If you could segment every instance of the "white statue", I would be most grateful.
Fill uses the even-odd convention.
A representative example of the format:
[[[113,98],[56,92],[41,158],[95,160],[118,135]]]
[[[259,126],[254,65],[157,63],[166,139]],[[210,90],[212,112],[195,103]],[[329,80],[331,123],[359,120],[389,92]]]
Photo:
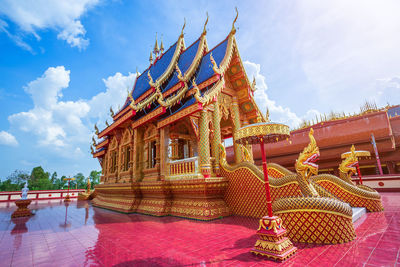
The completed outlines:
[[[21,199],[23,200],[27,199],[28,192],[29,190],[27,186],[27,183],[25,183],[25,185],[23,189],[22,190],[22,195]]]

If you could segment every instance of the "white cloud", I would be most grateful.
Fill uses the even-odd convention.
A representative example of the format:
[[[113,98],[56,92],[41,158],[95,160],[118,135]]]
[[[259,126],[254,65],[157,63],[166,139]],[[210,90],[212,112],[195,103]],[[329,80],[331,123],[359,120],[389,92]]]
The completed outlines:
[[[373,96],[370,100],[375,100],[378,105],[378,106],[382,106],[388,104],[386,103],[393,104],[399,104],[400,102],[400,76],[396,76],[389,78],[377,79],[376,82],[375,86],[377,94]]]
[[[391,77],[397,75],[400,64],[400,54],[398,50],[400,43],[400,22],[398,12],[400,5],[400,1],[351,1],[339,0],[330,2],[314,1],[300,2],[296,11],[297,21],[294,34],[297,38],[294,44],[294,49],[301,64],[302,69],[308,80],[313,86],[315,90],[313,94],[320,105],[334,109],[356,109],[366,99],[381,101],[374,82],[382,77]],[[353,101],[345,101],[349,98]]]
[[[8,24],[4,21],[0,19],[0,33],[1,31],[5,32],[8,37],[15,42],[15,44],[24,49],[32,53],[34,53],[32,47],[25,42],[23,41],[21,36],[12,34],[7,30]]]
[[[62,66],[48,68],[42,76],[31,82],[25,87],[25,91],[30,94],[34,104],[34,108],[26,112],[22,112],[9,116],[9,120],[13,126],[17,127],[23,131],[32,133],[39,137],[39,144],[45,146],[52,146],[59,148],[67,146],[69,138],[80,140],[89,135],[86,127],[82,122],[82,118],[86,116],[90,109],[88,104],[80,100],[75,102],[71,101],[59,101],[62,96],[61,91],[69,86],[70,78],[70,72]]]
[[[18,142],[15,137],[11,134],[5,131],[0,131],[0,145],[18,146]]]
[[[268,107],[270,114],[272,120],[280,122],[287,124],[292,127],[297,127],[304,120],[309,119],[313,119],[321,113],[314,109],[308,110],[303,116],[299,116],[295,113],[290,110],[290,108],[279,105],[275,101],[270,99],[267,94],[268,87],[267,85],[265,76],[260,73],[261,69],[261,65],[249,61],[245,61],[244,66],[249,78],[254,76],[256,80],[256,84],[257,90],[255,91],[254,98],[261,111],[265,113]]]
[[[106,118],[110,123],[109,109],[111,105],[115,113],[125,103],[127,96],[127,89],[131,90],[135,80],[137,74],[130,73],[126,76],[122,75],[121,73],[117,72],[114,76],[110,76],[106,79],[102,79],[106,87],[106,91],[95,95],[91,100],[87,101],[91,108],[89,116],[92,118],[97,118],[100,125],[104,125]]]
[[[59,32],[57,38],[64,40],[70,45],[80,49],[85,49],[89,43],[89,39],[85,39],[86,32],[80,20],[81,17],[91,8],[98,4],[99,0],[40,0],[34,1],[26,0],[21,1],[5,0],[0,3],[0,14],[4,15],[17,24],[22,32],[32,34],[37,40],[41,40],[37,31],[48,29],[52,29]],[[22,39],[21,34],[10,34],[7,29],[7,24],[3,23],[2,27],[0,23],[0,29],[6,32],[8,36],[15,41],[19,39],[20,43],[18,45],[24,47],[24,44],[29,47]]]
[[[31,110],[18,113],[12,115],[8,118],[12,126],[17,128],[22,131],[32,134],[37,137],[37,145],[58,151],[63,148],[64,153],[73,156],[80,156],[84,155],[83,151],[88,151],[90,139],[93,129],[91,120],[104,122],[107,117],[109,118],[108,109],[112,105],[116,111],[118,105],[122,105],[125,101],[127,94],[125,90],[133,84],[136,75],[131,73],[127,76],[118,73],[103,80],[107,90],[98,94],[89,100],[65,101],[62,100],[62,90],[68,88],[70,80],[70,71],[65,69],[64,66],[49,67],[42,76],[28,83],[24,90],[30,94],[33,101],[34,106]]]

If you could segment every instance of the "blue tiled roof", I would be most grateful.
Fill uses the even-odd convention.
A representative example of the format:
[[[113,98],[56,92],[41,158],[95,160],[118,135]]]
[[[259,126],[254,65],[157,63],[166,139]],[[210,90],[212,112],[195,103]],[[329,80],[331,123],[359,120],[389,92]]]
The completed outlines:
[[[102,151],[106,149],[103,147],[99,149],[94,153],[97,153]]]
[[[184,51],[182,53],[178,61],[178,66],[182,73],[183,76],[186,71],[187,71],[193,61],[198,49],[200,42],[201,37]],[[162,93],[163,92],[167,91],[178,83],[179,83],[179,79],[177,77],[178,74],[174,70],[173,76],[166,86],[162,89]]]
[[[393,107],[389,109],[388,109],[387,113],[390,119],[390,117],[400,116],[400,106],[395,106],[397,107]]]
[[[228,39],[227,39],[221,43],[214,48],[205,55],[202,59],[196,79],[196,84],[200,84],[205,81],[212,77],[215,74],[212,68],[213,67],[210,58],[211,52],[214,59],[218,66],[219,66],[225,55],[228,42]]]
[[[151,76],[154,82],[163,74],[169,65],[175,52],[177,44],[177,42],[169,48],[157,62],[139,76],[134,87],[132,95],[135,100],[148,90],[150,89],[149,81],[147,73],[150,71]]]

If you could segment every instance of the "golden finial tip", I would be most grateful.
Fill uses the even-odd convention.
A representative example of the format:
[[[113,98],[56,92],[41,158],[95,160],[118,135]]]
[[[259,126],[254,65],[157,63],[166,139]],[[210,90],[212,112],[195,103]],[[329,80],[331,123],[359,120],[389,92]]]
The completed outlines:
[[[181,32],[181,37],[183,37],[184,33],[183,32],[185,28],[186,24],[186,18],[184,18],[184,22]]]
[[[235,7],[236,15],[236,16],[232,24],[231,34],[235,34],[236,33],[235,22],[237,21],[238,15],[238,11],[237,7]]]
[[[206,28],[207,22],[208,24],[209,16],[207,11],[206,14],[207,18],[205,23],[204,26],[203,30],[203,34],[206,34],[207,33]]]

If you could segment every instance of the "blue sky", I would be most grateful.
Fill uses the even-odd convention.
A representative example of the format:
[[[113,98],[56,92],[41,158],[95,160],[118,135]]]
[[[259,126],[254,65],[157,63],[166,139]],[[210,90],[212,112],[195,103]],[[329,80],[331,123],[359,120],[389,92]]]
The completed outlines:
[[[148,57],[157,32],[167,48],[176,41],[186,17],[185,41],[188,46],[201,34],[207,10],[209,14],[207,41],[210,49],[225,38],[230,30],[236,5],[239,10],[237,39],[241,56],[250,78],[254,75],[257,81],[256,101],[264,112],[268,105],[273,120],[284,122],[295,128],[303,119],[310,119],[321,113],[333,111],[356,112],[365,100],[375,101],[380,106],[400,103],[400,18],[398,14],[400,2],[396,1],[191,1],[114,1],[97,0],[55,1],[50,0],[24,1],[0,0],[0,178],[4,178],[16,169],[29,171],[40,164],[49,172],[56,171],[61,175],[73,175],[80,171],[86,175],[93,169],[100,169],[97,160],[91,158],[89,146],[95,122],[102,128],[106,119],[111,122],[108,112],[110,105],[116,109],[123,104],[127,89],[132,87],[137,67],[139,72],[148,67]]]

